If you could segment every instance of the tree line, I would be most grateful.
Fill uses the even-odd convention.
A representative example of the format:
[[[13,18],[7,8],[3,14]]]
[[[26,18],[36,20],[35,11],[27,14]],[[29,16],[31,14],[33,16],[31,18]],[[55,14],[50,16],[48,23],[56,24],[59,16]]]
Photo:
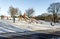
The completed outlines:
[[[52,14],[50,14],[45,16],[43,15],[44,14],[40,15],[34,17],[36,20],[40,20],[51,21],[55,23],[56,21],[57,23],[59,19],[60,21],[60,17],[57,15],[60,14],[60,3],[58,2],[56,3],[49,4],[51,5],[47,8],[47,12],[50,13]],[[9,13],[13,19],[14,24],[15,23],[15,19],[16,17],[21,16],[22,16],[21,10],[19,10],[19,9],[12,6],[10,6],[9,9]],[[33,16],[35,13],[34,14],[35,10],[32,8],[28,8],[30,9],[25,10],[26,15],[30,18],[31,17],[33,17]],[[1,17],[3,17],[2,15]],[[18,15],[19,16],[17,16],[17,15]]]
[[[60,14],[60,3],[58,2],[56,3],[49,4],[51,5],[47,8],[47,12],[50,13],[52,14],[50,14],[47,16],[48,15],[44,16],[40,15],[35,18],[37,19],[46,20],[47,21],[51,21],[55,23],[59,21],[57,20],[60,20],[60,17],[57,15]]]
[[[13,19],[14,24],[15,23],[15,19],[18,14],[18,17],[22,16],[21,10],[17,9],[19,8],[15,8],[11,6],[9,8],[9,13]],[[33,16],[34,10],[33,8],[30,8],[25,11],[26,14],[29,18]]]

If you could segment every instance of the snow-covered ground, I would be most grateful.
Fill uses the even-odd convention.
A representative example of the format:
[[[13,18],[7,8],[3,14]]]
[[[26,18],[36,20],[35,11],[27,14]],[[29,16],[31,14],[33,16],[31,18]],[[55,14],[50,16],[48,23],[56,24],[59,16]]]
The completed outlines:
[[[39,23],[31,23],[23,21],[18,21],[17,19],[15,23],[14,24],[12,20],[0,20],[0,33],[5,32],[22,32],[31,31],[42,30],[46,30],[44,31],[48,30],[52,31],[56,31],[60,30],[60,24],[58,23],[54,24],[54,26],[52,26],[51,27],[50,22],[49,22],[41,21],[40,19]],[[42,24],[40,23],[42,22]]]
[[[12,20],[8,20],[9,23],[21,29],[24,29],[32,31],[39,30],[46,30],[51,29],[52,30],[53,29],[54,30],[58,28],[60,28],[60,24],[58,23],[54,24],[54,26],[51,26],[50,23],[51,22],[47,22],[40,20],[39,23],[31,23],[23,21],[18,21],[17,19],[15,23],[12,22]],[[40,23],[41,21],[42,23],[43,24]]]
[[[29,30],[21,29],[20,28],[13,25],[11,25],[13,24],[5,20],[0,20],[0,33],[4,33],[11,32],[25,32]]]

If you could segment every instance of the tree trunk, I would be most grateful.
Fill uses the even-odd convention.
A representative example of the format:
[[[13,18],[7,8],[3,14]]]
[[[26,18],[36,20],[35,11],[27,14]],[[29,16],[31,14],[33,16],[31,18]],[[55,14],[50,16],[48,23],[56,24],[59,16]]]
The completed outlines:
[[[13,23],[15,23],[15,16],[13,16]]]
[[[53,22],[56,23],[57,18],[57,14],[54,13],[53,16]]]

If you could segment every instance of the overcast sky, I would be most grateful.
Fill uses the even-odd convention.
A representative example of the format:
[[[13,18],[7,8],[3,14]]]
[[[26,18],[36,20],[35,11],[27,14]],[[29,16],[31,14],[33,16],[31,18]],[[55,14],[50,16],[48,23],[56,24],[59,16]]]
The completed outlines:
[[[8,13],[10,5],[11,6],[18,8],[23,12],[21,13],[24,13],[26,9],[31,8],[33,8],[35,11],[35,15],[39,15],[43,13],[47,12],[47,9],[51,3],[60,2],[60,0],[0,0],[0,15],[10,15]]]

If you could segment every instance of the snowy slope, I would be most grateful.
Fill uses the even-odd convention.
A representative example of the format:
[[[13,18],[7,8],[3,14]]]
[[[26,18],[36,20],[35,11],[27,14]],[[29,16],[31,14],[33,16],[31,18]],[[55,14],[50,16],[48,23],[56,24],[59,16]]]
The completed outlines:
[[[12,32],[24,32],[29,30],[24,30],[14,26],[10,24],[8,24],[10,23],[4,20],[3,20],[1,21],[0,22],[0,33]]]
[[[51,30],[49,29],[53,30],[52,29],[60,28],[60,24],[55,24],[55,26],[51,26],[50,23],[51,22],[39,21],[43,23],[42,24],[40,23],[35,24],[37,23],[31,23],[23,21],[16,21],[16,23],[14,23],[10,20],[7,21],[11,23],[9,24],[11,24],[19,28],[28,30],[32,31],[39,30],[49,30],[47,29]]]
[[[50,25],[50,22],[40,21],[38,22],[42,22],[42,24],[40,23],[35,24],[37,23],[31,23],[23,21],[18,21],[17,19],[15,23],[12,22],[12,20],[0,20],[0,33],[5,32],[3,33],[8,32],[24,32],[29,31],[42,30],[46,30],[55,31],[60,30],[60,24],[58,23],[57,23],[53,26]]]

